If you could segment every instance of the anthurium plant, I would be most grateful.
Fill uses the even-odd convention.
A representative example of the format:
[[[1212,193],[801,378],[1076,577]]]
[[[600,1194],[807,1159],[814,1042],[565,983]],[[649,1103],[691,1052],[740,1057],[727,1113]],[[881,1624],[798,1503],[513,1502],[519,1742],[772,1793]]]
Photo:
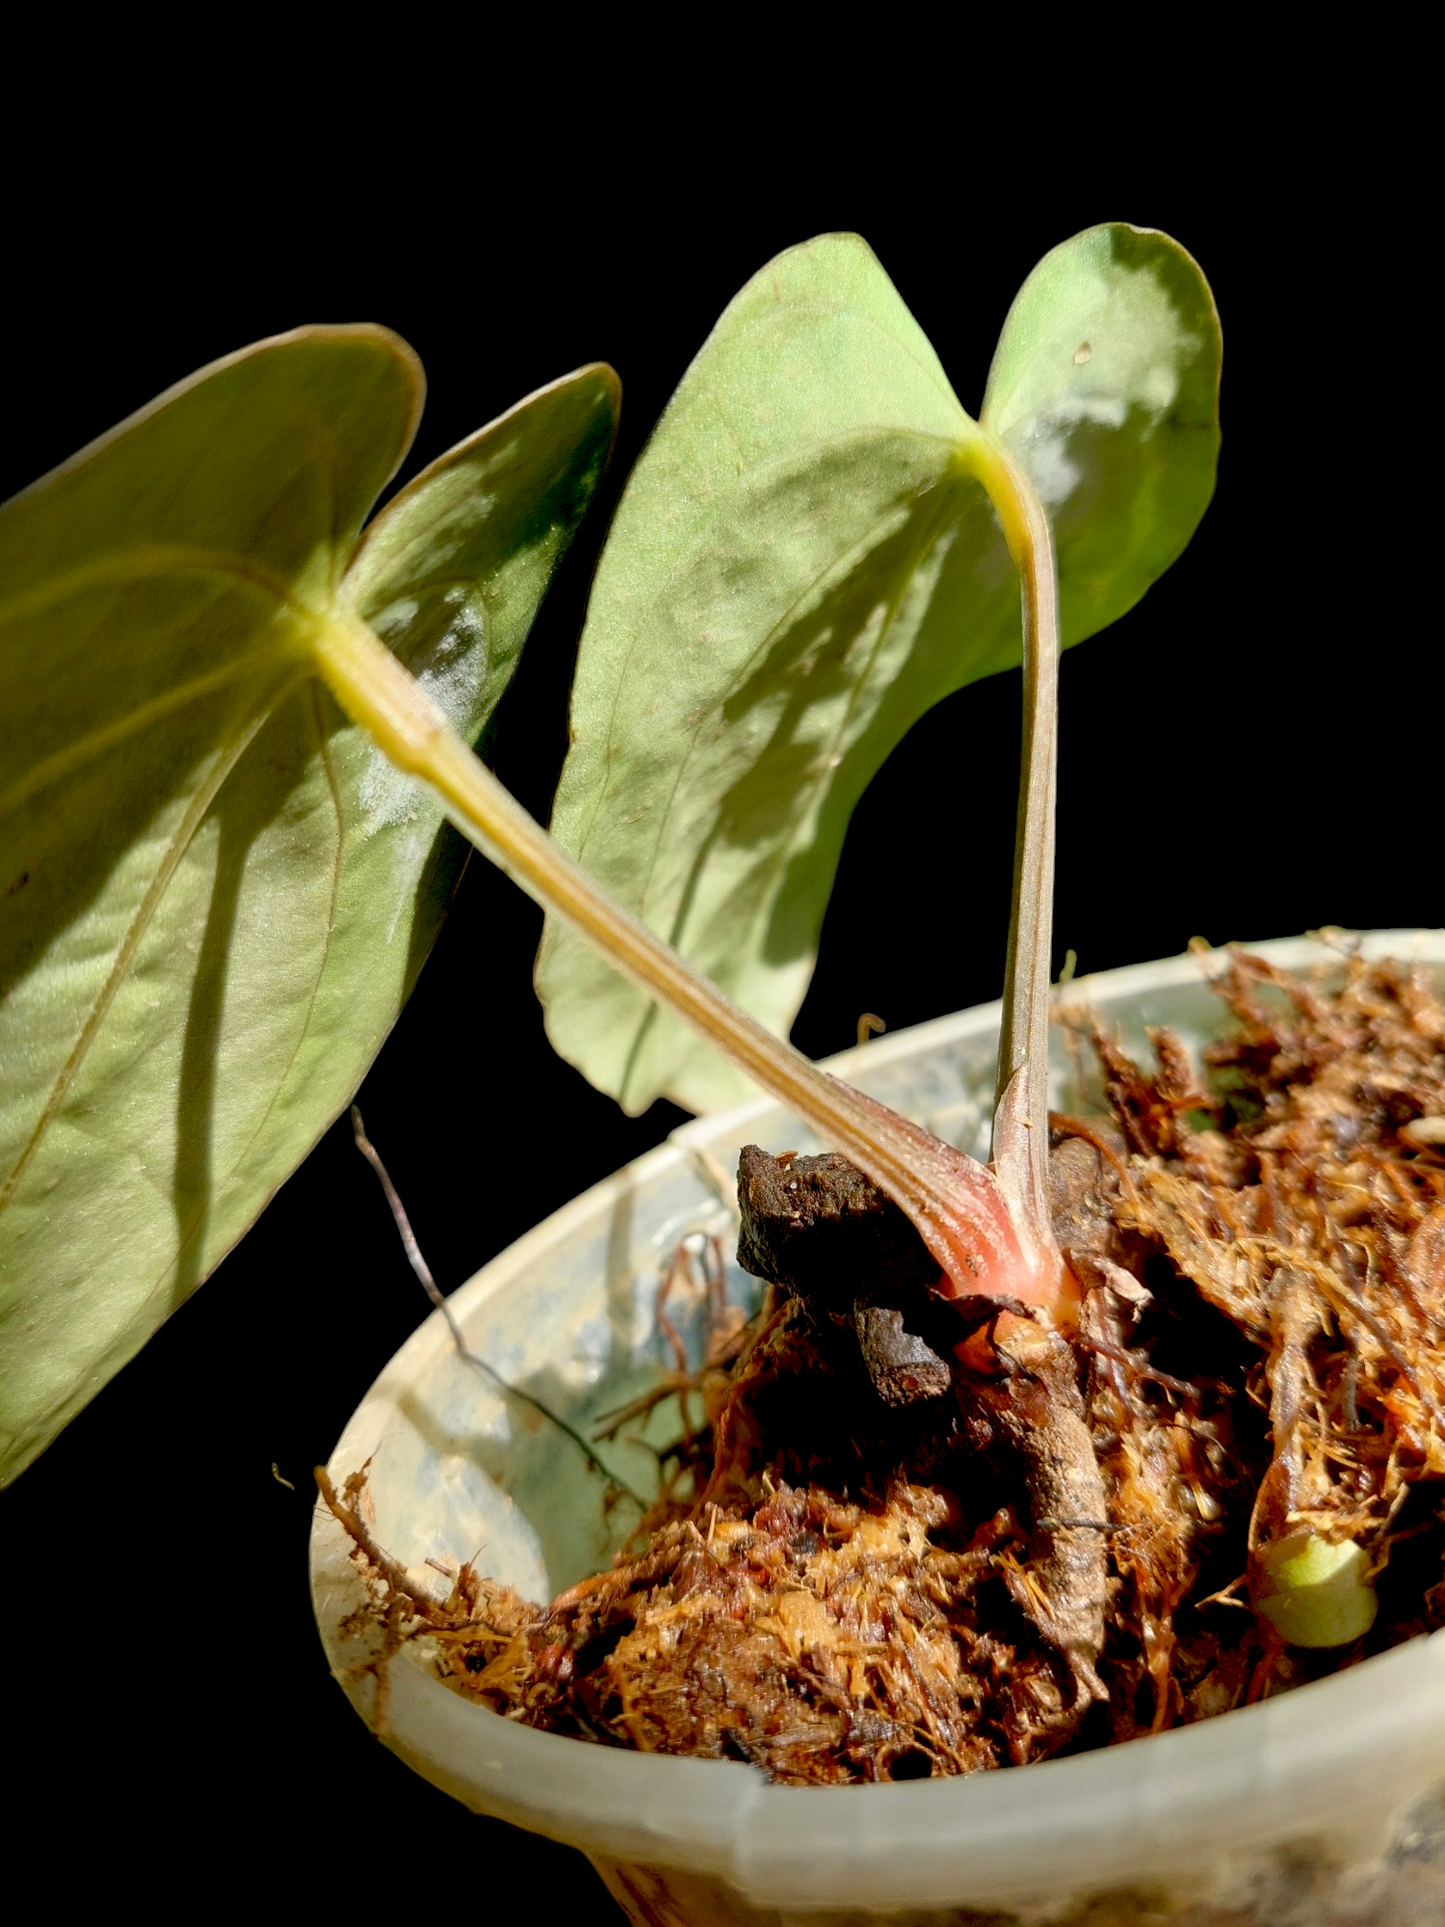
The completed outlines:
[[[310,328],[256,344],[181,383],[10,503],[0,518],[0,978],[0,1317],[0,1465],[13,1478],[215,1266],[349,1100],[416,979],[456,878],[462,832],[545,906],[550,920],[538,977],[556,1047],[634,1111],[662,1092],[701,1109],[756,1084],[784,1101],[905,1208],[937,1261],[942,1296],[990,1299],[1047,1349],[1069,1332],[1074,1297],[1042,1201],[1057,651],[1122,615],[1184,548],[1213,490],[1219,331],[1208,287],[1190,257],[1163,234],[1116,224],[1088,230],[1044,257],[1009,311],[977,422],[958,404],[939,360],[863,241],[829,235],[782,254],[741,291],[697,357],[625,490],[594,585],[573,694],[573,740],[549,835],[517,806],[476,754],[548,582],[594,492],[614,434],[618,382],[600,365],[563,377],[451,451],[365,520],[414,435],[423,385],[412,350],[377,326]],[[781,1039],[803,995],[849,812],[892,747],[943,696],[1022,659],[1025,671],[1024,773],[992,1166],[980,1166],[817,1070]],[[1070,1610],[1097,1617],[1091,1563]],[[1073,1643],[1088,1687],[1088,1631]]]

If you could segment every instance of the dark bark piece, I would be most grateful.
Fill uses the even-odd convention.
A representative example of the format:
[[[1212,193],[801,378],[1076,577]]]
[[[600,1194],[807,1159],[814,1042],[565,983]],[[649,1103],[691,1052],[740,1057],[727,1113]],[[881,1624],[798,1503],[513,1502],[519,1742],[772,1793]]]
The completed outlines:
[[[737,1258],[744,1270],[782,1286],[822,1308],[849,1316],[859,1294],[870,1293],[877,1302],[904,1302],[936,1281],[940,1269],[905,1214],[847,1159],[839,1154],[771,1156],[753,1144],[741,1150],[738,1187],[742,1223]]]
[[[743,1269],[766,1278],[829,1320],[852,1323],[875,1394],[892,1409],[943,1396],[953,1382],[948,1352],[970,1328],[954,1305],[945,1305],[932,1291],[939,1269],[904,1213],[846,1158],[836,1154],[773,1157],[752,1145],[739,1156],[739,1197],[742,1220],[738,1257]]]
[[[903,1314],[897,1307],[865,1303],[861,1298],[855,1302],[854,1318],[864,1362],[877,1395],[891,1407],[900,1407],[917,1401],[939,1397],[948,1392],[952,1383],[951,1366],[920,1337],[904,1328]]]

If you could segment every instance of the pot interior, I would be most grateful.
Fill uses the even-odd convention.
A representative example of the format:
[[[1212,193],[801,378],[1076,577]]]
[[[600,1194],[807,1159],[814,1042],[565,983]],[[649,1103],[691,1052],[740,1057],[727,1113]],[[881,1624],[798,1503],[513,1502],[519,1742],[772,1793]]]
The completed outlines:
[[[760,1286],[737,1267],[731,1182],[742,1143],[809,1152],[822,1147],[777,1105],[764,1101],[685,1125],[666,1144],[587,1192],[496,1259],[449,1299],[470,1348],[499,1377],[592,1439],[607,1415],[659,1384],[675,1363],[655,1314],[661,1280],[675,1269],[665,1308],[692,1366],[702,1362],[708,1334],[707,1266],[717,1259],[727,1303],[751,1311]],[[1199,1777],[1197,1819],[1212,1853],[1226,1840],[1316,1823],[1332,1803],[1336,1829],[1368,1828],[1445,1777],[1445,1650],[1439,1637],[1412,1646],[1438,1648],[1426,1670],[1399,1650],[1281,1700],[1129,1746],[980,1779],[1011,1783],[987,1792],[975,1782],[929,1783],[927,1794],[949,1803],[950,1852],[984,1868],[989,1856],[962,1816],[992,1814],[984,1833],[1003,1852],[1004,1809],[1034,1814],[1033,1867],[994,1879],[995,1898],[1042,1874],[1049,1855],[1035,1820],[1044,1775],[1063,1853],[1071,1786],[1093,1813],[1069,1851],[1091,1862],[1124,1819],[1098,1804],[1112,1777],[1136,1806],[1166,1757]],[[434,1314],[387,1366],[348,1425],[329,1465],[335,1482],[367,1464],[367,1510],[376,1541],[442,1598],[450,1587],[441,1572],[467,1561],[538,1602],[604,1566],[638,1517],[634,1502],[616,1497],[574,1441],[455,1350],[442,1318]],[[360,1597],[339,1529],[321,1512],[312,1543],[317,1614],[333,1665],[355,1703],[418,1768],[473,1805],[571,1839],[598,1854],[625,1860],[640,1794],[623,1794],[617,1825],[577,1817],[555,1786],[608,1772],[639,1788],[662,1762],[514,1728],[407,1668],[410,1684],[380,1704],[372,1652],[346,1635],[343,1622]],[[985,1157],[999,1013],[994,1004],[874,1041],[831,1062],[829,1068],[973,1154]],[[1218,1029],[1220,1006],[1204,981],[1209,958],[1192,956],[1076,980],[1059,1002],[1088,1007],[1142,1056],[1148,1027],[1168,1024],[1195,1047]],[[1341,1791],[1321,1779],[1265,1794],[1258,1748],[1287,1742],[1292,1760],[1335,1745],[1341,1715],[1358,1722],[1359,1676],[1374,1666],[1395,1699],[1372,1760],[1356,1751]],[[596,1456],[640,1496],[657,1489],[657,1454],[684,1422],[674,1395],[655,1406],[642,1442],[597,1443]],[[734,1881],[762,1879],[755,1791],[746,1796],[748,1846],[741,1814],[711,1792],[717,1836],[707,1848]],[[783,1811],[782,1795],[853,1804],[839,1839],[867,1833],[868,1800],[918,1790],[885,1787],[832,1790],[767,1789],[770,1811]],[[1063,1030],[1054,1029],[1052,1106],[1075,1112],[1101,1108],[1076,1071]],[[1445,968],[1445,932],[1383,932],[1362,939],[1367,954],[1419,958]],[[713,1787],[762,1784],[749,1769],[718,1762],[668,1762]],[[1330,959],[1321,944],[1301,939],[1255,947],[1289,969]],[[1223,1751],[1207,1729],[1227,1725],[1237,1738]],[[1312,1703],[1281,1724],[1278,1709],[1293,1699]],[[1244,1772],[1229,1763],[1240,1745],[1256,1763]],[[519,1786],[537,1780],[532,1806],[519,1806]],[[429,1708],[411,1733],[404,1705]],[[683,1243],[691,1258],[684,1277],[673,1264]],[[787,1861],[786,1827],[778,1836],[779,1867]]]

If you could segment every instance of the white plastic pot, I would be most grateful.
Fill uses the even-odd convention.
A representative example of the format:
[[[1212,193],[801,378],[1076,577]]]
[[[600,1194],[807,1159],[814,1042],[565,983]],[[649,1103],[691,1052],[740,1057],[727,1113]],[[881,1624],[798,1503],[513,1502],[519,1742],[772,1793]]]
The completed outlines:
[[[372,1647],[342,1626],[362,1598],[342,1531],[319,1509],[311,1541],[314,1604],[332,1668],[360,1715],[418,1772],[472,1808],[582,1848],[635,1920],[657,1922],[850,1921],[905,1914],[912,1921],[1089,1923],[1089,1927],[1285,1927],[1289,1923],[1422,1927],[1445,1920],[1445,1633],[1412,1642],[1320,1683],[1190,1728],[1078,1757],[967,1778],[829,1789],[776,1788],[746,1765],[627,1753],[526,1729],[462,1699],[429,1674],[422,1644],[371,1667]],[[659,1277],[680,1238],[732,1227],[712,1170],[734,1171],[739,1146],[818,1148],[780,1107],[764,1102],[686,1125],[668,1143],[580,1197],[487,1266],[449,1301],[473,1350],[588,1434],[598,1417],[654,1381],[667,1362],[652,1317]],[[329,1465],[336,1482],[367,1461],[376,1539],[444,1595],[447,1582],[424,1563],[469,1560],[538,1601],[605,1563],[631,1512],[614,1527],[603,1515],[601,1482],[571,1442],[459,1360],[441,1317],[433,1316],[396,1355],[349,1423]],[[925,1025],[845,1054],[831,1068],[968,1149],[983,1151],[998,1020],[996,1004]],[[1144,1026],[1165,1023],[1198,1040],[1217,1026],[1219,1009],[1193,956],[1082,979],[1071,991],[1142,1050]],[[1366,939],[1368,953],[1420,957],[1445,967],[1445,932],[1385,932]],[[636,1446],[603,1450],[633,1484],[645,1483],[653,1460]],[[1320,946],[1297,939],[1258,947],[1288,968],[1318,959]],[[669,1309],[697,1347],[704,1336],[701,1298]],[[1073,1102],[1060,1038],[1055,1101]],[[731,1268],[729,1294],[750,1303],[756,1284]]]

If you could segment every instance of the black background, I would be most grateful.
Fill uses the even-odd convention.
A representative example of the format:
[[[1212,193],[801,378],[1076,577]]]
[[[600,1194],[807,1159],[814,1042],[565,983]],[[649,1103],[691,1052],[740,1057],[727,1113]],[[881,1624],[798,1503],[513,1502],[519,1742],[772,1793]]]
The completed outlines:
[[[624,381],[623,426],[608,501],[711,322],[746,278],[782,247],[831,228],[862,231],[936,345],[966,407],[976,408],[1007,302],[1039,254],[1078,228],[1112,217],[1166,227],[1211,276],[1226,336],[1219,494],[1188,554],[1132,615],[1064,662],[1056,942],[1089,971],[1179,952],[1191,937],[1261,939],[1323,924],[1412,926],[1439,919],[1440,650],[1415,614],[1411,578],[1422,542],[1393,469],[1402,439],[1389,245],[1362,246],[1343,212],[1326,154],[1257,147],[1227,115],[1187,162],[1168,118],[1108,156],[1086,121],[967,174],[962,123],[825,138],[714,140],[646,99],[581,120],[476,115],[439,140],[420,118],[336,109],[336,151],[312,150],[291,177],[200,117],[168,141],[116,121],[74,197],[33,166],[14,197],[7,494],[196,366],[254,339],[305,321],[378,319],[401,331],[427,364],[431,400],[407,474],[541,383],[590,358],[611,360]],[[426,1877],[407,1897],[450,1910],[474,1884],[515,1877],[556,1906],[597,1892],[577,1857],[468,1816],[373,1743],[328,1677],[306,1596],[310,1474],[383,1364],[426,1311],[344,1124],[335,1126],[212,1280],[0,1501],[13,1700],[7,1745],[39,1824],[80,1806],[96,1850],[61,1877],[186,1898],[198,1854],[239,1892],[288,1861],[297,1892],[398,1895],[410,1842],[425,1842]],[[661,1106],[630,1122],[549,1054],[529,980],[540,913],[476,858],[416,993],[359,1097],[439,1279],[453,1287],[540,1217],[660,1138],[680,1115]],[[942,706],[899,749],[855,817],[797,1041],[815,1056],[846,1047],[865,1008],[897,1028],[998,995],[1002,968],[1017,754],[1017,678],[999,678]],[[495,765],[521,798],[544,816],[564,744],[566,687],[606,501],[555,583],[502,716]],[[369,171],[341,158],[363,136],[379,146]]]

